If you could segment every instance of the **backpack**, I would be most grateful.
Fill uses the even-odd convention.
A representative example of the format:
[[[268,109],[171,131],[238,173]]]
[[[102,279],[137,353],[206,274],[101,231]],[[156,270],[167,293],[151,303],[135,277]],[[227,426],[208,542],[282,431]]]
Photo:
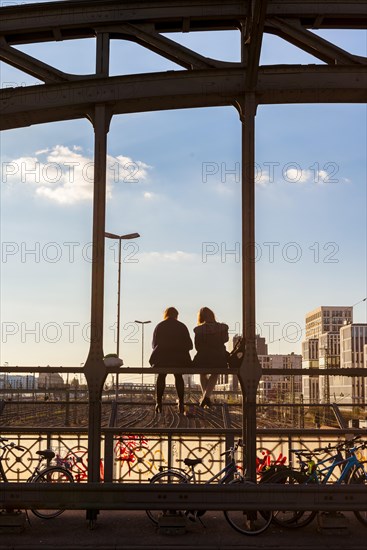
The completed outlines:
[[[228,354],[228,364],[229,368],[239,368],[242,362],[244,356],[245,350],[245,339],[242,337],[240,337],[232,351]]]

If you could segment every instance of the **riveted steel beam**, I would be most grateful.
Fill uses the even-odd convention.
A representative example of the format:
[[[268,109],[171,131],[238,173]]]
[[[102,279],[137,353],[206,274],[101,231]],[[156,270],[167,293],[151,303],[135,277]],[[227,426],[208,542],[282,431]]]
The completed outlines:
[[[148,22],[153,24],[157,32],[177,32],[213,30],[238,29],[249,13],[252,0],[227,0],[215,1],[209,0],[135,1],[123,3],[119,0],[78,0],[80,1],[59,2],[1,7],[0,35],[5,35],[10,43],[19,43],[36,42],[94,37],[98,26],[120,22],[141,23]],[[365,0],[342,0],[326,1],[318,0],[300,1],[268,0],[267,16],[288,19],[298,18],[305,28],[365,28],[367,19]]]
[[[7,88],[0,90],[0,129],[18,128],[34,124],[62,120],[81,118],[88,116],[94,105],[103,104],[109,105],[112,114],[117,114],[171,109],[233,105],[239,99],[245,96],[244,71],[241,67],[237,69],[215,69],[195,71],[175,71],[105,78],[99,77],[80,80],[66,83],[41,85],[22,88]],[[364,66],[335,66],[313,65],[304,67],[298,66],[266,66],[259,69],[256,97],[257,104],[302,103],[345,103],[365,103],[366,97],[367,74]]]
[[[262,368],[262,374],[269,375],[310,376],[322,376],[326,375],[347,376],[367,376],[367,369],[362,367],[358,368],[343,368],[331,367],[326,369],[306,368],[291,368],[293,369],[283,368],[276,369],[268,368]],[[84,374],[84,368],[76,367],[26,366],[1,366],[1,373],[57,373],[62,374],[79,372]],[[138,374],[147,373],[151,374],[168,372],[166,368],[157,368],[125,367],[110,367],[106,368],[106,372],[110,374],[120,373],[123,374]],[[239,369],[219,369],[211,367],[202,368],[199,371],[204,373],[225,374],[237,374]],[[182,374],[187,374],[194,373],[193,368],[185,369],[175,367],[175,372]]]
[[[98,509],[125,510],[166,509],[175,509],[184,510],[188,508],[214,510],[262,510],[286,509],[293,510],[323,510],[327,511],[350,510],[367,510],[367,486],[354,484],[342,486],[336,484],[328,486],[265,484],[228,485],[184,484],[174,485],[114,483],[100,483],[59,484],[15,483],[2,484],[0,503],[1,508],[52,509],[58,508],[91,510]]]

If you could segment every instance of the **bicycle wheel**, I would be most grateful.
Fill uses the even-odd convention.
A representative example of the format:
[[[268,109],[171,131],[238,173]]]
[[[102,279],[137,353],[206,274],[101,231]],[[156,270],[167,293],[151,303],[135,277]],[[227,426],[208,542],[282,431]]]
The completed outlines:
[[[303,527],[311,523],[317,514],[317,511],[278,510],[273,512],[273,523],[279,526],[291,529]],[[308,476],[296,470],[293,470],[289,468],[284,468],[265,479],[264,482],[269,483],[277,483],[290,485],[306,483],[308,479]]]
[[[74,480],[72,475],[69,471],[64,468],[58,467],[50,467],[40,472],[31,482],[38,483],[72,483]],[[33,514],[42,519],[51,519],[56,517],[63,513],[65,509],[45,509],[37,510],[33,509],[31,510]]]
[[[184,473],[177,471],[166,470],[168,471],[159,472],[151,478],[150,483],[167,485],[165,484],[173,484],[188,483],[188,480]],[[168,513],[173,514],[177,513],[177,511],[171,510],[145,510],[150,520],[156,525],[158,525],[159,519],[162,514]],[[184,514],[184,511],[179,512]]]
[[[349,483],[358,484],[366,484],[367,482],[367,475],[363,467],[358,467],[353,473],[349,481]],[[354,509],[354,513],[357,519],[365,526],[367,526],[367,510],[359,511],[355,511]]]
[[[223,512],[226,519],[231,526],[237,531],[246,535],[258,535],[265,531],[269,526],[272,520],[272,511],[242,510],[227,510]],[[249,481],[234,480],[229,483],[232,484],[241,484],[242,486],[253,483]]]

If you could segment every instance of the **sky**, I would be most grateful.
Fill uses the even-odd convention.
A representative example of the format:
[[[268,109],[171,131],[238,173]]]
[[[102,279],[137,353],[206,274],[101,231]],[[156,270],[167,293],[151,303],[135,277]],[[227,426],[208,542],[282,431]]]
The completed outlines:
[[[108,165],[106,231],[118,234],[138,232],[141,238],[123,243],[122,254],[120,355],[128,366],[142,365],[142,333],[135,320],[152,321],[145,326],[144,365],[148,365],[153,330],[167,306],[175,306],[192,335],[201,306],[213,308],[218,320],[229,324],[230,336],[241,332],[241,219],[240,200],[241,126],[237,111],[233,107],[163,111],[114,116],[108,137]],[[367,323],[367,272],[366,105],[341,104],[259,106],[256,118],[256,284],[258,333],[266,338],[270,353],[301,353],[306,313],[322,305],[354,305],[354,321]],[[87,119],[38,125],[2,132],[0,139],[1,169],[1,365],[58,365],[79,367],[85,362],[89,347],[93,178],[93,130]],[[22,46],[18,48],[62,70],[77,74],[94,73],[95,40],[83,40]],[[111,75],[183,69],[133,43],[114,42],[111,49]],[[204,55],[222,60],[239,61],[240,39],[238,32],[170,34],[171,38]],[[113,353],[116,349],[118,243],[106,241],[104,352]],[[318,60],[273,36],[265,35],[260,64],[319,64]],[[357,55],[367,56],[366,32],[360,31],[318,31],[319,35]],[[25,86],[41,82],[1,62],[0,67],[1,87]]]

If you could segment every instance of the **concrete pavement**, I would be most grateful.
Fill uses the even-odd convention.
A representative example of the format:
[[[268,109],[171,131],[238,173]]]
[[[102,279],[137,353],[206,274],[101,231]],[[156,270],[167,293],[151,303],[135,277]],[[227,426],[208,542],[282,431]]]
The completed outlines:
[[[66,511],[60,517],[50,520],[42,520],[30,514],[30,522],[21,533],[0,533],[0,550],[41,550],[96,550],[190,550],[237,550],[241,549],[294,550],[312,550],[330,548],[334,550],[366,550],[367,528],[358,522],[352,513],[346,512],[347,527],[320,532],[317,521],[301,529],[293,530],[284,530],[272,525],[264,534],[256,536],[247,536],[239,534],[229,526],[221,512],[207,512],[202,519],[205,527],[198,522],[194,523],[188,521],[186,533],[179,535],[169,535],[159,534],[144,512],[127,511],[101,511],[93,529],[90,529],[84,511]]]

